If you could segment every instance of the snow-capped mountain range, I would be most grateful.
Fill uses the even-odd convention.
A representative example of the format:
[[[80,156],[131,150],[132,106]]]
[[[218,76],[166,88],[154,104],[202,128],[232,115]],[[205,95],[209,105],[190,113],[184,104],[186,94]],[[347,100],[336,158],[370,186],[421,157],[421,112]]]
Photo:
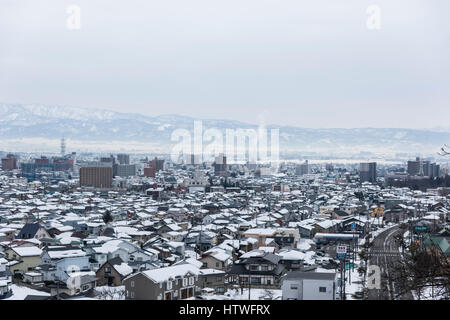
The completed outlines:
[[[176,129],[186,129],[193,132],[194,120],[201,120],[184,116],[174,115],[161,115],[152,117],[139,114],[112,112],[108,110],[62,106],[53,106],[34,104],[18,104],[0,103],[0,150],[21,151],[26,146],[34,150],[45,147],[56,150],[63,135],[76,150],[94,151],[100,146],[109,150],[120,150],[153,152],[147,148],[159,149],[155,152],[170,152],[170,146],[174,144],[171,140],[171,134]],[[436,153],[444,143],[450,144],[450,131],[444,128],[426,129],[374,128],[338,129],[312,129],[284,126],[268,125],[266,129],[278,128],[280,136],[280,151],[328,153],[345,152],[356,153],[381,150],[395,152],[422,153]],[[225,133],[225,129],[257,129],[256,125],[230,120],[220,120],[202,119],[203,129],[216,128]],[[11,150],[16,148],[21,150]]]

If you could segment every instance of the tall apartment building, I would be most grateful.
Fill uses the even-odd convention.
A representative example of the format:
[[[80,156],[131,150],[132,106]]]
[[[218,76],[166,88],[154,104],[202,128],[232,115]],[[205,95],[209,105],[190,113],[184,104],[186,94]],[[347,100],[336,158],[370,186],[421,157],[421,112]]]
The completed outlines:
[[[111,165],[111,166],[115,164],[115,157],[112,155],[109,156],[111,157],[101,157],[100,160],[101,163],[110,163]]]
[[[92,187],[97,188],[112,188],[113,174],[113,167],[109,163],[105,162],[95,162],[86,165],[80,168],[80,186]]]
[[[114,167],[114,176],[125,177],[135,176],[136,174],[136,165],[134,164],[115,164]]]
[[[127,154],[118,154],[117,156],[117,160],[119,164],[125,165],[129,165],[130,163],[130,156]]]
[[[376,162],[369,162],[367,163],[360,163],[360,182],[370,182],[375,183],[376,181],[377,176],[376,169]]]
[[[310,166],[307,159],[305,162],[296,166],[296,175],[301,175],[310,174]]]
[[[418,156],[415,161],[408,161],[407,164],[407,173],[412,176],[426,176],[434,178],[439,176],[440,166],[435,163],[430,163],[430,161],[427,161],[421,160]]]
[[[227,161],[226,156],[222,155],[224,154],[220,154],[215,158],[214,167],[214,171],[215,175],[222,176],[227,175]]]
[[[147,177],[155,177],[156,175],[156,168],[155,168],[151,166],[149,167],[144,167],[144,176]]]
[[[164,160],[162,159],[158,159],[156,156],[153,160],[149,161],[149,165],[154,168],[155,168],[156,172],[157,172],[164,169]]]
[[[17,158],[12,154],[7,154],[6,158],[2,158],[2,169],[5,170],[12,170],[17,169]]]

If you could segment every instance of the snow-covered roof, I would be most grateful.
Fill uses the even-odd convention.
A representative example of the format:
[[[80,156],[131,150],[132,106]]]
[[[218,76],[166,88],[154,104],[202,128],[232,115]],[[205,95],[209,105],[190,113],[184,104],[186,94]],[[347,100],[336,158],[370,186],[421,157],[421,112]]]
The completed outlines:
[[[15,247],[11,249],[16,252],[19,256],[23,257],[34,256],[39,256],[42,254],[42,250],[40,248],[33,246],[29,246],[25,247]]]
[[[140,272],[145,276],[151,280],[158,283],[174,279],[177,277],[183,277],[189,273],[194,275],[198,275],[200,273],[200,269],[190,264],[179,264],[181,265],[176,265],[168,267],[156,269],[149,270]]]

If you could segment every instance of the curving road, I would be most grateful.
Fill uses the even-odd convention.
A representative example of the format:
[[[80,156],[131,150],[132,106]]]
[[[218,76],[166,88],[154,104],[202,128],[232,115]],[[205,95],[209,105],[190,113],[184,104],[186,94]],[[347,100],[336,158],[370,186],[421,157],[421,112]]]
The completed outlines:
[[[399,289],[395,287],[402,284],[396,284],[389,281],[389,276],[393,276],[394,270],[392,269],[392,265],[401,258],[401,253],[399,249],[399,244],[395,241],[395,236],[403,233],[404,231],[399,226],[395,226],[379,234],[373,241],[373,245],[369,252],[369,264],[376,265],[381,269],[381,289],[369,289],[367,299],[370,300],[413,300],[413,295],[409,292],[400,296],[399,298],[394,298]]]

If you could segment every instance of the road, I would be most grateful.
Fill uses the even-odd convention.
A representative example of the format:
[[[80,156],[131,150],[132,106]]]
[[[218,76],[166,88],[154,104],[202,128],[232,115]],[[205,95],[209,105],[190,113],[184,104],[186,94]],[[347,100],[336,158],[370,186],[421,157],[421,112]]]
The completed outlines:
[[[409,292],[397,298],[394,298],[398,292],[398,286],[402,284],[396,284],[389,281],[389,277],[395,277],[392,267],[395,263],[397,261],[402,258],[399,249],[399,245],[395,239],[395,235],[401,235],[404,231],[398,225],[379,234],[374,240],[369,252],[369,264],[378,266],[381,271],[381,289],[369,289],[367,300],[413,300],[413,295]]]

